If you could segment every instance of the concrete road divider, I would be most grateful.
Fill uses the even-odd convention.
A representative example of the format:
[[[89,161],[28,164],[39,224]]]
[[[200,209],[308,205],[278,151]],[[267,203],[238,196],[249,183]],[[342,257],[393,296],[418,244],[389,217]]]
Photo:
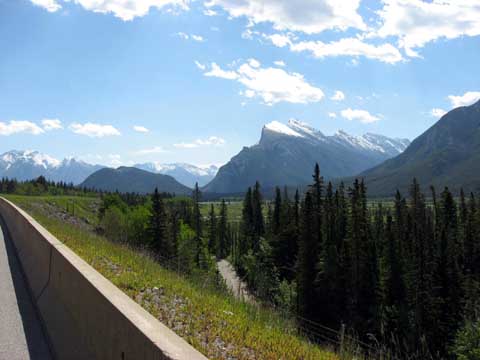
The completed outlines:
[[[14,244],[34,300],[45,327],[56,358],[60,360],[90,360],[94,359],[109,360],[154,360],[161,359],[184,360],[207,360],[204,356],[141,307],[41,226],[25,212],[4,198],[0,198],[0,215],[4,220]]]

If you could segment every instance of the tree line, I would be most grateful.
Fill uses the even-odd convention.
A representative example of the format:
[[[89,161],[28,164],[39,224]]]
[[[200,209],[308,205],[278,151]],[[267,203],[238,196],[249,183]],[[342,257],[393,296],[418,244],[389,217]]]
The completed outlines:
[[[174,197],[166,193],[160,193],[157,188],[150,196],[114,193],[103,195],[99,211],[99,231],[111,240],[126,243],[132,246],[149,251],[158,261],[164,265],[189,274],[200,274],[209,276],[218,286],[222,285],[217,273],[216,260],[226,257],[229,253],[231,233],[231,228],[228,222],[227,204],[224,199],[220,203],[220,210],[217,215],[212,203],[208,216],[202,216],[200,206],[201,194],[197,184],[191,198],[183,197]]]
[[[39,176],[38,178],[30,180],[20,181],[3,177],[0,181],[0,193],[22,195],[59,195],[90,196],[100,194],[97,190],[84,187],[78,187],[71,183],[61,181],[57,182],[48,180],[43,176]]]
[[[307,327],[314,321],[334,329],[348,328],[364,341],[374,338],[397,354],[401,358],[409,356],[423,359],[455,358],[455,354],[468,354],[461,359],[478,359],[480,354],[480,324],[479,320],[480,289],[480,204],[473,194],[466,195],[462,192],[457,200],[446,187],[439,194],[431,187],[429,204],[416,179],[412,182],[407,198],[398,192],[393,201],[370,205],[367,199],[367,188],[363,180],[357,180],[347,189],[342,183],[335,190],[331,183],[325,184],[316,164],[312,183],[302,197],[298,192],[291,198],[286,190],[276,189],[274,200],[266,204],[263,200],[258,183],[246,191],[238,239],[232,250],[233,262],[257,296],[298,315],[299,326]]]

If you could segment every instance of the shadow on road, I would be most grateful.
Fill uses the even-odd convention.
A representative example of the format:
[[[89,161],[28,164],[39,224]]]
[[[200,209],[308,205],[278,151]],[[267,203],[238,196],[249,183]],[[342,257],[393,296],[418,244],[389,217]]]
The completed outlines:
[[[2,309],[7,315],[7,312],[19,312],[21,321],[18,321],[18,317],[13,313],[8,314],[8,333],[3,334],[3,342],[9,344],[3,350],[0,342],[0,358],[6,356],[10,359],[16,359],[20,357],[28,356],[32,360],[48,360],[52,358],[46,338],[37,312],[33,304],[32,298],[14,247],[4,222],[0,216],[0,242],[4,242],[5,252],[0,248],[0,262],[6,261],[5,257],[7,258],[14,290],[14,294],[4,294],[9,297],[5,305],[10,308]],[[8,290],[8,269],[4,263],[1,271],[5,271],[2,281],[5,281],[4,285]],[[27,348],[25,350],[25,341]]]

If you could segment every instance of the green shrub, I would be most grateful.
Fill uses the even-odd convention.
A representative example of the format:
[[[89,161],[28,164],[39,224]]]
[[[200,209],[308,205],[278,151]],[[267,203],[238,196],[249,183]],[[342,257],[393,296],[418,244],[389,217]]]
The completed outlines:
[[[454,345],[452,351],[453,355],[456,356],[457,360],[480,360],[480,321],[478,320],[474,322],[469,321],[460,329],[456,336]]]

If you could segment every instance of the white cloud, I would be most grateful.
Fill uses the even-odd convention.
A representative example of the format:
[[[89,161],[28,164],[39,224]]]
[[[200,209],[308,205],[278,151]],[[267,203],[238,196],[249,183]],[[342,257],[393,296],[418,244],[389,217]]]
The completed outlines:
[[[136,126],[133,126],[134,131],[141,133],[148,133],[149,131],[150,130],[143,126],[134,125]]]
[[[187,40],[189,39],[189,35],[183,32],[179,32],[175,34],[178,36],[179,36],[179,37],[184,39]]]
[[[281,67],[285,67],[286,66],[285,62],[281,60],[276,60],[278,61],[274,61],[274,65]]]
[[[112,166],[117,167],[123,165],[123,163],[121,160],[121,156],[118,154],[110,154],[106,157],[109,159],[109,164]]]
[[[99,13],[113,13],[113,15],[125,21],[133,20],[136,17],[141,17],[147,15],[151,8],[163,9],[165,8],[177,10],[177,9],[184,10],[188,10],[190,1],[190,0],[113,0],[74,0],[75,3],[80,5],[87,10]]]
[[[360,62],[359,61],[358,59],[354,58],[349,62],[349,65],[354,67],[358,66]]]
[[[306,41],[294,42],[287,36],[283,36],[275,38],[271,35],[266,37],[276,46],[281,47],[288,45],[291,51],[296,52],[301,52],[308,51],[312,53],[314,57],[319,58],[343,56],[361,56],[391,64],[396,63],[403,60],[403,56],[397,48],[388,43],[377,45],[369,44],[358,38],[345,38],[327,43],[320,41]]]
[[[469,91],[461,95],[457,96],[453,95],[449,95],[448,98],[449,99],[451,103],[453,108],[470,105],[474,103],[480,99],[480,92],[474,91]]]
[[[288,45],[289,45],[293,44],[289,36],[282,34],[273,34],[269,35],[263,34],[261,35],[266,39],[270,40],[275,46],[282,48]]]
[[[260,62],[255,59],[251,58],[249,60],[248,58],[248,63],[251,67],[255,68],[259,68],[261,64],[260,63]]]
[[[337,116],[335,112],[329,112],[328,115],[330,118],[336,118]]]
[[[191,34],[191,38],[195,41],[199,42],[203,42],[204,40],[204,38],[203,37],[199,35]]]
[[[371,123],[376,122],[380,120],[380,118],[369,113],[368,111],[364,110],[354,110],[350,108],[346,109],[341,111],[342,118],[343,117],[351,121],[354,120],[360,121],[362,123]]]
[[[83,124],[77,123],[72,123],[69,128],[76,134],[84,135],[90,137],[97,137],[99,138],[107,136],[118,136],[122,134],[115,128],[111,125],[105,125],[93,123],[87,123]]]
[[[368,36],[378,36],[383,38],[391,36],[397,37],[399,46],[403,48],[408,56],[419,56],[416,49],[421,48],[426,44],[441,38],[452,39],[462,36],[475,36],[480,35],[480,2],[476,0],[434,0],[430,1],[414,0],[383,0],[384,5],[377,13],[380,18],[381,27]]]
[[[201,42],[205,41],[205,40],[202,36],[194,34],[188,34],[183,32],[180,32],[176,33],[176,35],[185,40],[189,40],[190,39],[194,41]]]
[[[196,60],[194,62],[198,69],[202,70],[203,72],[206,68],[206,66],[205,65],[201,63]]]
[[[162,147],[160,146],[153,146],[155,147],[140,150],[135,153],[138,155],[143,155],[156,154],[168,152]]]
[[[444,109],[437,108],[433,108],[430,112],[430,114],[432,117],[439,118],[446,114],[447,110],[446,112]]]
[[[246,17],[250,24],[267,23],[271,23],[276,30],[284,30],[298,31],[310,34],[318,33],[330,29],[345,30],[349,28],[353,28],[365,30],[366,26],[361,17],[357,12],[360,2],[360,0],[272,0],[210,0],[205,4],[208,8],[215,7],[222,7],[231,17]]]
[[[345,98],[345,96],[343,92],[339,90],[338,89],[335,93],[330,99],[334,101],[343,101]]]
[[[262,99],[265,104],[272,105],[279,102],[300,103],[304,104],[319,101],[325,96],[322,90],[308,83],[301,74],[287,72],[283,69],[270,67],[266,68],[262,68],[260,63],[256,59],[251,59],[246,63],[241,64],[235,71],[221,69],[216,63],[212,63],[210,71],[205,72],[204,75],[222,78],[236,81],[243,85],[246,89],[240,93],[248,98],[258,97]]]
[[[30,0],[33,4],[43,8],[50,12],[55,12],[61,9],[63,7],[55,0]]]
[[[202,140],[204,139],[198,139],[191,143],[185,143],[185,142],[174,144],[174,147],[179,148],[196,148],[202,146],[216,146],[214,147],[222,146],[227,142],[222,138],[215,136],[210,136],[209,138]]]
[[[205,76],[212,77],[216,77],[230,80],[234,80],[238,78],[238,74],[234,71],[230,71],[222,70],[214,61],[211,65],[211,67],[210,71],[204,73]]]
[[[0,122],[0,135],[4,135],[6,136],[19,133],[29,133],[35,135],[39,135],[45,131],[35,123],[28,121],[24,121],[12,120],[7,123],[3,122]]]
[[[61,121],[58,119],[43,119],[41,122],[44,130],[48,131],[52,130],[56,130],[63,129],[63,127]]]
[[[217,12],[211,9],[205,9],[203,12],[204,15],[209,16],[216,16],[217,14]]]
[[[72,2],[81,6],[86,10],[98,13],[111,13],[124,21],[128,21],[132,20],[136,17],[141,17],[147,15],[151,8],[174,10],[188,10],[191,0],[61,0],[64,2]],[[59,0],[29,0],[34,4],[42,7],[50,12],[54,12],[62,8]]]

